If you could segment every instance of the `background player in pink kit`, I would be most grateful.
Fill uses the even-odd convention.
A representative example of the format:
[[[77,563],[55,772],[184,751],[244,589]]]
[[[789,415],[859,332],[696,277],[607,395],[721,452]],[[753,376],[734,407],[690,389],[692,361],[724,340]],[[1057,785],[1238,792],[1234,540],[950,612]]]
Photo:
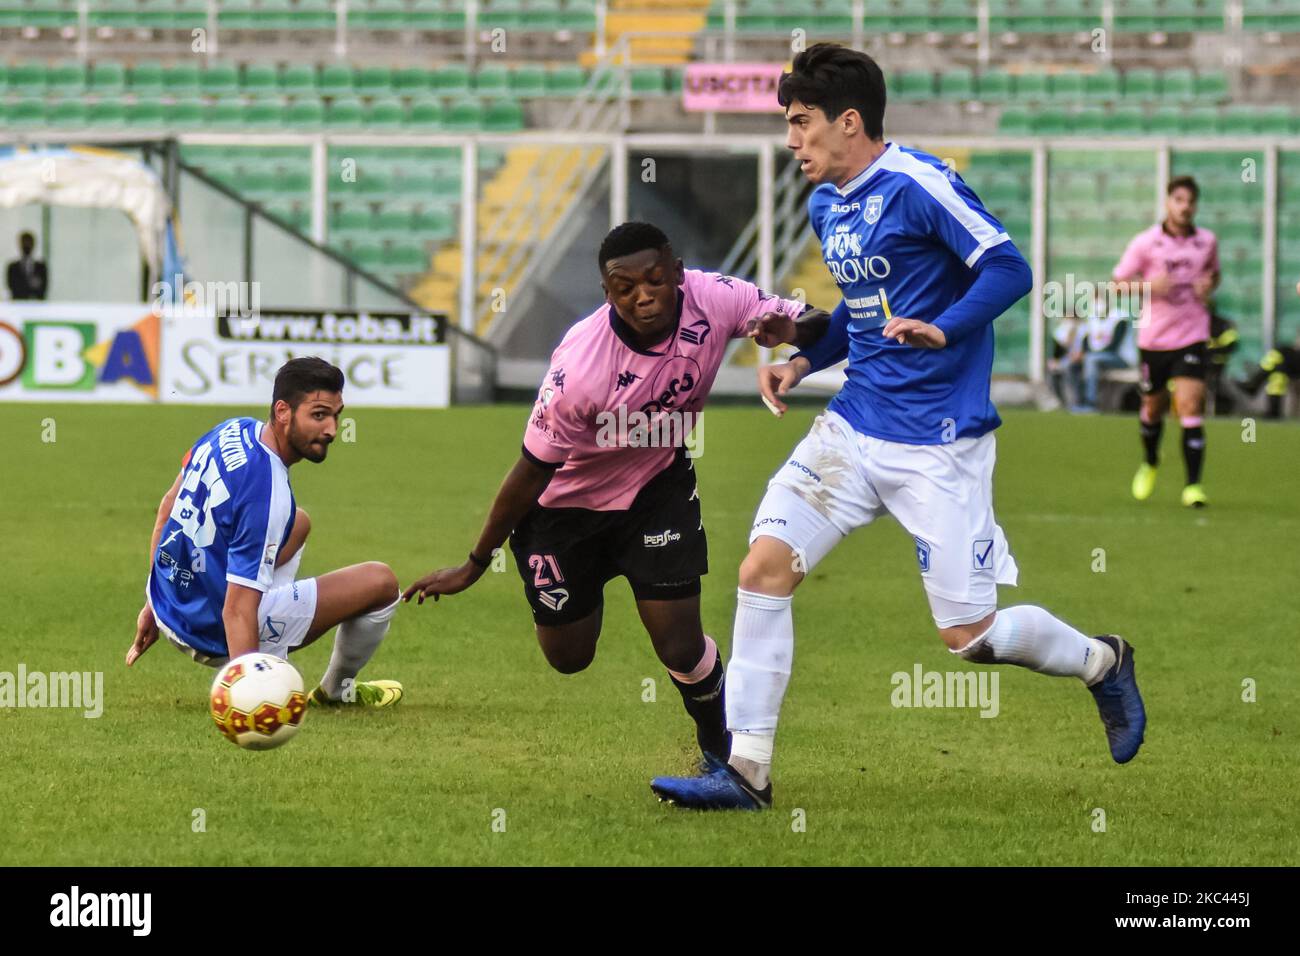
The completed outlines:
[[[756,335],[760,318],[776,312],[799,318],[798,327],[810,342],[826,328],[830,316],[794,301],[779,299],[742,280],[684,268],[662,231],[648,223],[626,222],[604,239],[597,258],[607,303],[569,329],[553,356],[525,431],[522,454],[500,487],[481,535],[464,565],[432,572],[406,589],[404,600],[459,593],[483,576],[493,552],[509,535],[544,657],[560,673],[576,673],[592,663],[601,629],[604,584],[615,576],[628,578],[641,620],[696,726],[700,750],[726,759],[730,746],[725,724],[723,663],[714,641],[703,633],[699,607],[700,577],[707,572],[707,548],[693,466],[684,444],[705,401],[731,338]]]
[[[1181,502],[1188,507],[1202,507],[1208,502],[1200,483],[1205,444],[1203,418],[1208,339],[1210,335],[1209,299],[1220,280],[1216,235],[1193,224],[1200,190],[1191,176],[1173,177],[1167,186],[1166,219],[1133,237],[1112,274],[1116,281],[1140,279],[1150,282],[1151,297],[1145,306],[1138,327],[1141,404],[1140,429],[1146,458],[1132,480],[1132,494],[1139,500],[1146,500],[1154,490],[1164,415],[1169,406],[1168,384],[1173,381],[1175,407],[1182,426],[1186,481]]]

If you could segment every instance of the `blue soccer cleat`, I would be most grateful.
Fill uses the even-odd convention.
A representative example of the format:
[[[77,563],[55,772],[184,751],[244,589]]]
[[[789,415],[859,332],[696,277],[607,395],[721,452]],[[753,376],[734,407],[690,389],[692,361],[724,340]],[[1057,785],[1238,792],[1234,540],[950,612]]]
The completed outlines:
[[[770,808],[772,800],[772,788],[770,782],[761,792],[748,783],[741,774],[726,764],[707,754],[705,758],[706,767],[701,775],[692,777],[656,777],[651,782],[651,789],[661,801],[685,808],[706,810],[711,809],[758,810]]]
[[[1137,753],[1144,740],[1146,717],[1144,706],[1135,678],[1132,647],[1123,639],[1115,635],[1101,635],[1096,638],[1107,644],[1115,652],[1116,662],[1101,680],[1088,687],[1096,700],[1113,759],[1120,764],[1130,761]]]

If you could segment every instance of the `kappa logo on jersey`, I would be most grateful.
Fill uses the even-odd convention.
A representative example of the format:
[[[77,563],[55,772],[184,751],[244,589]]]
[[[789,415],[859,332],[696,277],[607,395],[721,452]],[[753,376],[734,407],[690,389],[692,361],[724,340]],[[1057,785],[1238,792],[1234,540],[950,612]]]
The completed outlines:
[[[550,377],[553,384],[562,394],[564,391],[564,386],[565,374],[563,368],[552,370]]]
[[[643,535],[644,546],[648,548],[657,547],[664,547],[681,539],[681,534],[670,529],[667,529],[660,533],[652,535]]]
[[[553,611],[557,611],[561,610],[569,598],[569,592],[563,588],[556,588],[549,591],[540,591],[538,595],[539,601],[549,609]]]
[[[617,391],[632,384],[643,377],[630,371],[619,372],[616,381],[615,390]]]
[[[707,337],[710,331],[710,327],[707,320],[699,320],[690,326],[679,330],[679,337],[683,340],[692,344],[697,345],[702,344]]]
[[[865,208],[863,213],[865,222],[869,225],[874,224],[879,220],[881,214],[883,203],[883,195],[873,195],[867,197]]]
[[[930,570],[930,564],[931,544],[918,537],[914,536],[914,540],[916,547],[916,554],[920,571],[924,574]]]

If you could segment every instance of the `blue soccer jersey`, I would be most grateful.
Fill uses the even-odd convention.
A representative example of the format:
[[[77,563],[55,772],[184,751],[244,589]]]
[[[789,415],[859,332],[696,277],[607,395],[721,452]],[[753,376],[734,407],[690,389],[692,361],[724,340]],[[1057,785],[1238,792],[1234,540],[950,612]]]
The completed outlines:
[[[147,591],[156,617],[188,645],[210,656],[228,655],[222,615],[228,581],[264,592],[270,588],[277,555],[292,530],[296,509],[284,461],[258,439],[264,424],[248,417],[225,420],[198,440],[184,459],[182,483],[154,555]]]
[[[874,163],[843,187],[822,183],[808,201],[811,224],[822,245],[824,259],[843,296],[824,338],[802,353],[817,371],[848,357],[847,383],[829,405],[864,435],[907,444],[937,444],[987,433],[1001,423],[989,396],[994,344],[991,320],[1029,291],[1029,268],[1003,228],[960,177],[932,155],[890,144]],[[943,349],[926,349],[884,338],[880,331],[891,317],[924,320],[943,328],[948,342]]]

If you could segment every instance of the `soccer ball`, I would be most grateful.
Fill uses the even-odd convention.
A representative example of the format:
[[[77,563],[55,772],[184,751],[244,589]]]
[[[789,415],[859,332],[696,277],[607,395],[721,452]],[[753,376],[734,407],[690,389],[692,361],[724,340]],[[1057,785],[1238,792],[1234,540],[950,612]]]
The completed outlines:
[[[256,652],[244,655],[224,665],[213,682],[210,695],[210,711],[218,729],[227,739],[243,748],[255,750],[272,749],[285,743],[297,733],[306,710],[307,702],[302,677],[290,663],[271,655]]]

